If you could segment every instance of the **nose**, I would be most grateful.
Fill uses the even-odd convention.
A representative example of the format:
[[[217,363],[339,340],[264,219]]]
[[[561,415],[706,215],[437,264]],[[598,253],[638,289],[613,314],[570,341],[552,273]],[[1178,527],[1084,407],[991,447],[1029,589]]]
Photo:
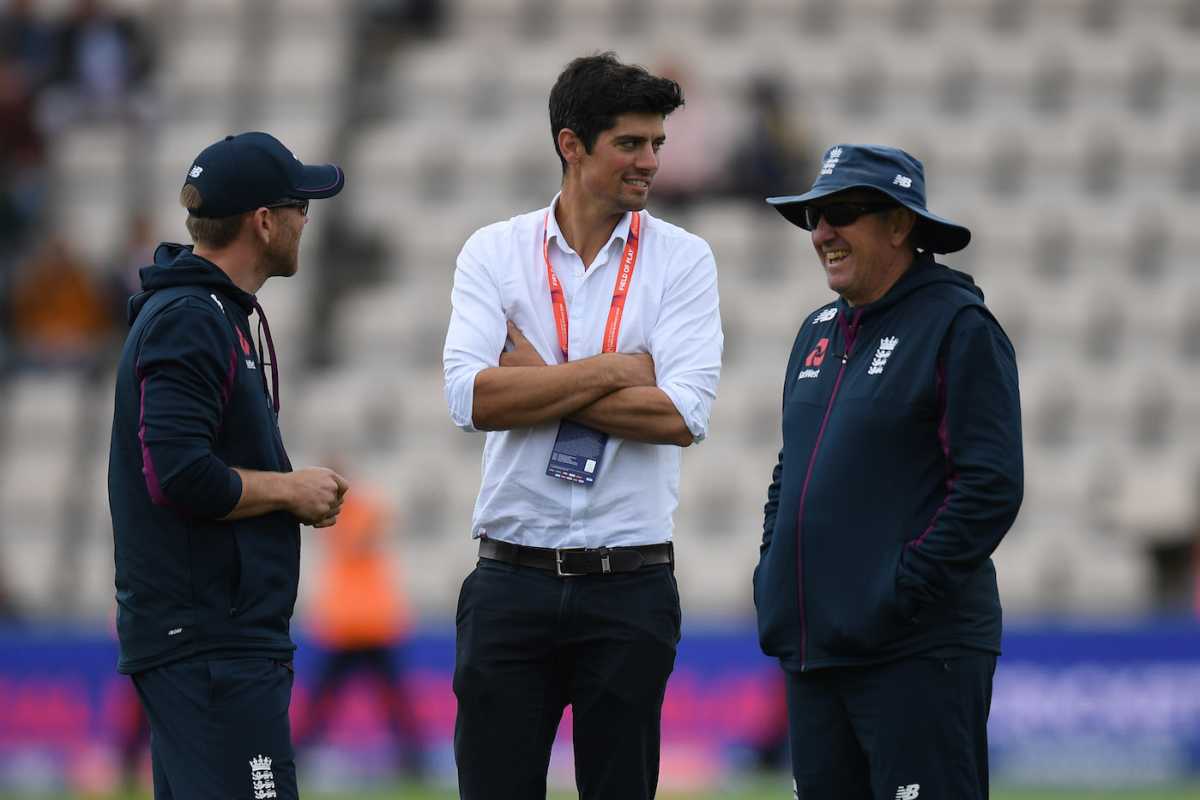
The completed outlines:
[[[835,237],[835,232],[833,226],[829,224],[823,215],[819,218],[817,226],[811,230],[811,237],[814,244],[819,245],[827,242]]]
[[[657,170],[659,159],[658,155],[654,148],[652,143],[648,143],[639,150],[634,165],[637,169],[649,172],[653,172]]]

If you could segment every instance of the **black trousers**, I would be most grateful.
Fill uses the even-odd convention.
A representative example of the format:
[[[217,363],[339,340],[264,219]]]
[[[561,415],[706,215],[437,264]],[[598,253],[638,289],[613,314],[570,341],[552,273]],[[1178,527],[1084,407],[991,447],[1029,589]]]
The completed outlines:
[[[797,800],[986,800],[988,793],[987,723],[997,656],[981,653],[951,657],[912,657],[878,666],[816,670],[808,673],[787,673],[789,732]]]
[[[680,631],[679,597],[671,565],[660,565],[626,573],[561,578],[542,570],[482,559],[462,585],[457,614],[456,660],[453,684],[458,703],[454,745],[462,800],[544,800],[551,748],[565,706],[572,705],[576,780],[581,800],[646,800],[654,797],[658,779],[661,709],[667,680],[673,668]]]
[[[296,800],[298,791],[288,712],[293,682],[292,664],[263,658],[213,658],[168,664],[131,676],[151,726],[151,753],[155,800]]]

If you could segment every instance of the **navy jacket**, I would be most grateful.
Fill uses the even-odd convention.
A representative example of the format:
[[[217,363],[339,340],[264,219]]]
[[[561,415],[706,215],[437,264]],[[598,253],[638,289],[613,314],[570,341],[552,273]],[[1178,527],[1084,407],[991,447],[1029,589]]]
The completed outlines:
[[[753,579],[761,647],[790,671],[884,662],[916,653],[966,648],[1000,653],[1001,615],[992,553],[1015,519],[1022,498],[1023,472],[1018,380],[1013,348],[970,278],[921,256],[881,300],[852,309],[841,299],[811,313],[799,330],[787,368],[783,396],[783,444],[768,492],[760,560]]]
[[[219,268],[180,245],[162,244],[155,253],[155,265],[141,270],[143,292],[129,300],[130,331],[118,366],[108,482],[115,546],[117,625],[120,643],[119,671],[130,673],[201,654],[241,654],[288,658],[295,648],[289,633],[299,574],[300,537],[298,520],[284,511],[235,521],[220,521],[237,505],[242,482],[232,467],[284,472],[291,469],[280,435],[261,357],[253,346],[248,314],[257,308],[255,297],[237,288]]]

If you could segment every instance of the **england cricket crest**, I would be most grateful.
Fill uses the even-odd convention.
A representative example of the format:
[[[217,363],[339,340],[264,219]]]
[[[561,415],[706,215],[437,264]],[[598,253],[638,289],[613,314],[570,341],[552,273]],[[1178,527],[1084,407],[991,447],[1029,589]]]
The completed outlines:
[[[272,758],[260,754],[250,760],[251,777],[255,800],[266,800],[277,797],[273,773],[271,768]]]

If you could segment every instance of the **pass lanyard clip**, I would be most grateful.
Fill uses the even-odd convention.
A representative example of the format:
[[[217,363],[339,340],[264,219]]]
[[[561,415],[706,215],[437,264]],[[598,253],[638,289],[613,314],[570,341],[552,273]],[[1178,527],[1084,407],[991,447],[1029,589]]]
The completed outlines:
[[[622,254],[615,283],[601,351],[607,353],[616,352],[623,310],[636,263],[639,245],[641,216],[640,212],[633,214],[630,225],[629,235]],[[554,270],[549,257],[548,236],[549,210],[544,224],[543,241],[543,255],[547,271],[549,289],[559,343],[564,362],[568,361],[569,335],[569,325],[566,299],[560,282]]]

